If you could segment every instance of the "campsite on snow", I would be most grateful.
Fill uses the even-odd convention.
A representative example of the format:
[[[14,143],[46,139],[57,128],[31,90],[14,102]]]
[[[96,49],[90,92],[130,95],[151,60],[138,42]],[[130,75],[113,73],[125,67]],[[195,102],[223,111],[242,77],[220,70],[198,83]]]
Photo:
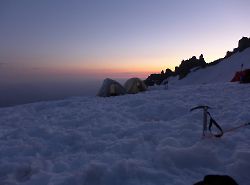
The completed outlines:
[[[130,79],[123,85],[111,79],[105,79],[98,93],[98,97],[74,97],[58,101],[41,102],[11,107],[0,108],[0,184],[7,185],[116,185],[182,185],[193,184],[203,179],[205,175],[227,175],[234,179],[239,185],[247,185],[250,181],[250,125],[250,95],[249,71],[250,67],[250,39],[245,37],[240,40],[237,48],[227,53],[226,57],[209,64],[205,63],[203,56],[183,61],[175,71],[167,70],[163,73],[150,75],[145,81],[135,78]],[[210,134],[210,125],[211,117],[219,126],[213,123]]]

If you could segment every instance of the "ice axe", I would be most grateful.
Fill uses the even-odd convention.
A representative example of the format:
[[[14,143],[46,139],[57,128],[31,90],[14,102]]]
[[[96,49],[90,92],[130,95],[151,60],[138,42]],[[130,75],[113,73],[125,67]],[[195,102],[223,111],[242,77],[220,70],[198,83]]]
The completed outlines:
[[[203,137],[206,134],[208,129],[210,130],[211,136],[218,137],[218,138],[223,136],[224,133],[226,133],[234,131],[238,129],[246,126],[250,126],[250,122],[244,123],[238,126],[228,129],[224,131],[222,129],[218,123],[213,119],[211,115],[208,111],[208,109],[211,109],[211,107],[205,105],[202,105],[195,107],[189,110],[192,111],[198,109],[203,109]],[[218,132],[213,134],[211,129],[213,125],[217,128]],[[210,118],[209,127],[208,125],[208,115]]]
[[[208,113],[208,109],[210,109],[212,108],[206,105],[199,105],[201,106],[194,107],[191,109],[189,110],[191,111],[199,109],[203,109],[203,136],[205,136],[206,131],[207,133],[208,125],[207,127],[208,123],[207,119],[208,121],[207,117]]]

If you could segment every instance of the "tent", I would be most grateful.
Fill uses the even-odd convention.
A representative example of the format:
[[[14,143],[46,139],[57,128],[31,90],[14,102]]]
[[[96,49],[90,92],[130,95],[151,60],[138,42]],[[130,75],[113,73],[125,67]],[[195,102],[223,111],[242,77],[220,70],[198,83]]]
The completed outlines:
[[[102,86],[99,91],[97,95],[97,96],[104,97],[115,96],[122,95],[126,94],[126,90],[124,89],[122,85],[120,85],[117,81],[107,78],[103,81],[103,82]]]
[[[236,72],[232,80],[230,81],[233,82],[238,82],[236,81],[243,83],[250,83],[250,69],[245,69],[247,70],[241,71]]]
[[[244,74],[240,82],[243,83],[250,83],[250,69],[246,69],[245,71],[244,69]]]
[[[131,78],[129,79],[125,82],[124,87],[125,88],[127,93],[132,94],[138,93],[139,92],[144,91],[148,88],[147,87],[143,81],[138,78]]]
[[[242,71],[237,71],[234,76],[232,80],[231,81],[231,82],[235,82],[240,81],[243,76],[244,76],[244,72]]]

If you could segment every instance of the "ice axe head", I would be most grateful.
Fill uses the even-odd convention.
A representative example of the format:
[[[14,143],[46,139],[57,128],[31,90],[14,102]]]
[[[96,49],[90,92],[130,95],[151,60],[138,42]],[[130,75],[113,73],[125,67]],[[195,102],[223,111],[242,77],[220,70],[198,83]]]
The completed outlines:
[[[197,110],[195,109],[200,109],[207,110],[212,108],[206,105],[199,105],[201,106],[197,106],[190,109],[190,111]]]
[[[207,131],[207,124],[208,126],[207,119],[207,115],[211,115],[210,114],[207,110],[211,108],[210,107],[206,105],[202,105],[194,107],[191,109],[189,110],[192,111],[198,109],[202,109],[203,111],[203,135],[204,137]]]

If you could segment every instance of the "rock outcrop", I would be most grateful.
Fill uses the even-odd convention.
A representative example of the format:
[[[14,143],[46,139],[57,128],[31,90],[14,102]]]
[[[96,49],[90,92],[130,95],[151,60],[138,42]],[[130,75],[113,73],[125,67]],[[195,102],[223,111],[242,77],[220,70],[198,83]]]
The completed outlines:
[[[250,47],[250,38],[244,37],[240,40],[239,39],[238,48],[239,52],[241,52],[245,50],[246,48]]]
[[[198,60],[194,55],[192,58],[191,58],[187,60],[183,60],[179,66],[180,67],[176,67],[175,70],[176,75],[179,75],[179,79],[181,79],[185,77],[189,72],[190,74],[191,69],[195,68],[196,67],[205,67],[206,63],[204,59],[202,53],[199,58]]]
[[[198,67],[198,68],[207,66],[206,65],[206,63],[202,54],[201,54],[198,60],[195,56],[187,60],[183,60],[179,66],[177,67],[175,67],[175,71],[173,71],[170,69],[166,69],[165,74],[163,70],[160,74],[151,74],[145,81],[146,85],[151,86],[155,84],[159,85],[160,84],[161,84],[164,79],[166,79],[171,76],[175,76],[179,75],[179,79],[181,79],[185,77],[192,69]]]

